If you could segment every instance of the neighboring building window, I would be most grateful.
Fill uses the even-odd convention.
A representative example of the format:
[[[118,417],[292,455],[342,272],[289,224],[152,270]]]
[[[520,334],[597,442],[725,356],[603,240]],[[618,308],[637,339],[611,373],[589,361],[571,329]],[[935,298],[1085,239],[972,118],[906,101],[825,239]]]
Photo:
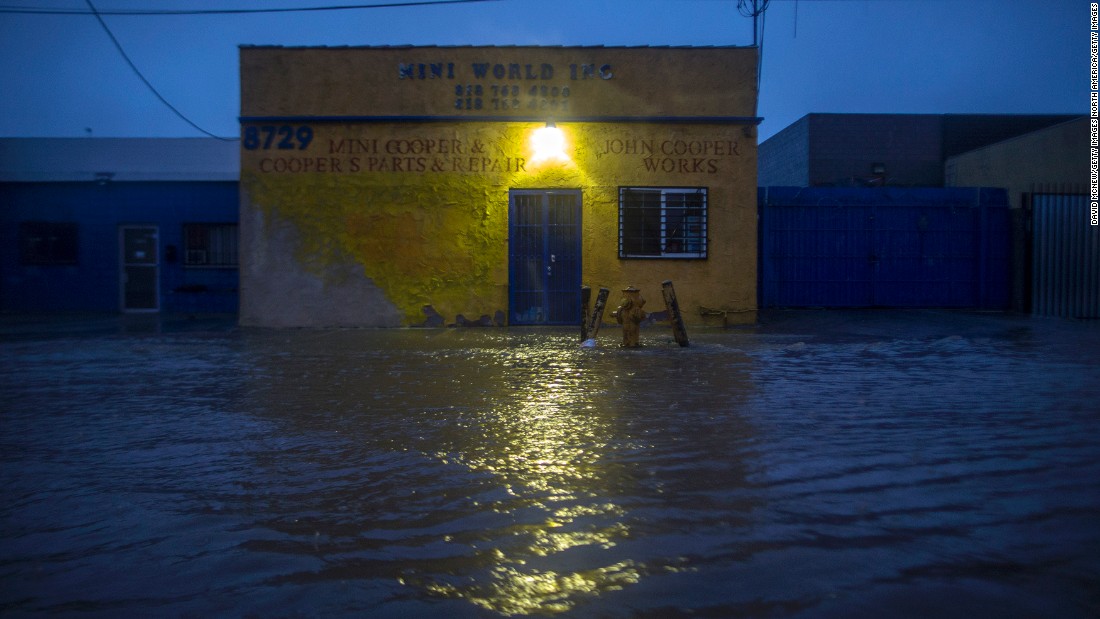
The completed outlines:
[[[78,247],[77,223],[64,222],[43,222],[32,221],[20,223],[19,231],[21,263],[25,265],[77,265]]]
[[[685,258],[698,259],[707,257],[707,188],[653,188],[621,187],[619,194],[619,258]]]
[[[184,266],[234,267],[238,266],[238,224],[213,223],[204,224],[184,224]]]

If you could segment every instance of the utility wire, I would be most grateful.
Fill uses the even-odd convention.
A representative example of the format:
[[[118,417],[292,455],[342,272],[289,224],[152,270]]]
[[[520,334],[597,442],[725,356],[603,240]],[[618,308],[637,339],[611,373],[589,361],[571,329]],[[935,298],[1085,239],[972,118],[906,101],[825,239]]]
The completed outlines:
[[[85,0],[91,12],[96,18],[122,57],[138,77],[153,94],[166,106],[180,118],[195,129],[210,137],[225,141],[232,141],[232,139],[215,135],[201,127],[192,121],[174,106],[154,87],[133,62],[94,6],[91,0]]]
[[[770,5],[771,0],[738,0],[737,9],[742,16],[753,18],[753,43],[758,49],[758,63],[756,79],[756,101],[754,105],[754,116],[758,111],[763,64],[764,42],[764,35],[766,20],[766,12]],[[759,29],[757,23],[759,19]]]
[[[185,115],[163,96],[144,75],[131,59],[104,20],[102,15],[123,16],[154,16],[283,13],[293,12],[347,10],[435,5],[460,4],[496,1],[500,0],[418,0],[410,2],[356,5],[341,5],[313,7],[255,9],[179,10],[98,10],[91,0],[85,0],[89,10],[75,9],[56,9],[6,6],[0,6],[0,14],[90,15],[94,16],[126,63],[155,97],[179,118],[204,135],[224,141],[230,141],[234,139],[216,135],[201,127]]]
[[[256,9],[164,10],[98,10],[90,0],[85,0],[88,6],[88,11],[76,9],[58,9],[6,6],[0,5],[0,14],[94,15],[126,63],[149,90],[167,107],[182,120],[203,134],[219,140],[231,141],[233,139],[215,135],[196,124],[174,106],[154,87],[133,62],[104,20],[102,15],[121,16],[166,16],[244,14],[353,10],[493,2],[502,0],[417,0],[410,2],[399,2],[372,4]],[[757,0],[752,0],[754,10],[745,16],[762,17],[771,0],[764,0],[762,5],[757,10]],[[738,10],[743,11],[746,7],[745,0],[738,0]],[[762,53],[763,41],[763,28],[761,27],[759,47]],[[757,90],[759,94],[760,72],[758,66],[757,79]],[[756,29],[754,24],[754,40],[756,37]]]
[[[245,9],[150,9],[146,10],[134,9],[124,9],[92,10],[59,8],[42,8],[0,5],[0,14],[98,15],[125,16],[179,16],[245,14],[306,12],[392,8],[494,2],[502,0],[416,0],[408,2],[393,2],[373,4],[336,5],[310,7],[300,7]]]

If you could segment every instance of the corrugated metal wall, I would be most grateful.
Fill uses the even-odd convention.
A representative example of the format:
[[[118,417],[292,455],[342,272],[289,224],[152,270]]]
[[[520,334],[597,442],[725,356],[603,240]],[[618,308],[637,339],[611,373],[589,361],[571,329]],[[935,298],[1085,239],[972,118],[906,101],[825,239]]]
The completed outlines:
[[[964,307],[1004,309],[1009,303],[1009,223],[1007,197],[1004,190],[968,188],[794,188],[774,187],[760,189],[760,307]]]
[[[1086,195],[1031,194],[1032,222],[1032,310],[1034,314],[1080,318],[1100,318],[1100,227],[1091,225],[1089,203]]]

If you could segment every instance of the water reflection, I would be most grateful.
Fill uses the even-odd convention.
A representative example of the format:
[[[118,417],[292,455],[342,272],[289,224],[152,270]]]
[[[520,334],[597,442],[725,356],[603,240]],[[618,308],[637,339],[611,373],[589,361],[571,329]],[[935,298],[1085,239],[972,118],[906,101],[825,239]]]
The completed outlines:
[[[976,609],[993,616],[1097,617],[1099,484],[1100,325],[934,312],[917,314],[802,312],[789,327],[699,334],[687,350],[647,332],[643,350],[579,349],[571,330],[249,331],[27,337],[0,345],[0,616],[257,616],[484,617],[508,615],[600,616],[944,616]]]
[[[752,435],[736,413],[749,392],[746,356],[725,349],[652,346],[640,351],[579,349],[572,334],[514,331],[502,333],[433,332],[298,334],[292,354],[264,354],[249,399],[260,417],[288,426],[254,454],[258,468],[249,475],[246,510],[260,515],[258,525],[272,534],[253,535],[245,547],[251,552],[296,556],[295,567],[272,582],[305,584],[388,577],[428,599],[461,602],[506,615],[562,613],[606,594],[630,588],[649,576],[686,570],[687,559],[676,548],[652,543],[654,510],[690,526],[714,507],[713,482],[743,488],[746,472],[736,443]],[[730,500],[719,524],[746,517],[752,501]],[[716,477],[699,477],[696,461]]]
[[[493,360],[500,391],[478,415],[478,424],[466,436],[455,434],[436,455],[442,460],[459,462],[475,472],[489,472],[508,495],[490,508],[511,518],[514,524],[489,533],[490,550],[495,564],[485,575],[456,585],[427,578],[421,585],[435,594],[460,597],[480,606],[506,614],[553,613],[570,609],[579,598],[634,583],[640,578],[637,564],[603,553],[629,534],[629,527],[623,521],[624,509],[614,501],[631,481],[621,465],[607,457],[618,441],[616,399],[598,399],[599,391],[586,367],[594,359],[561,342],[547,346],[526,346],[505,350]]]

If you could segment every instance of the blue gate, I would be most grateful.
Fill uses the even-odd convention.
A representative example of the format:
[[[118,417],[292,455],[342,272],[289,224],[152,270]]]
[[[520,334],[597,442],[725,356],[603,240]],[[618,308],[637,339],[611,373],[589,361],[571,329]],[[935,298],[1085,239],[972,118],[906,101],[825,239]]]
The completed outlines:
[[[1007,197],[1002,189],[799,188],[773,187],[760,189],[760,272],[759,291],[761,307],[952,307],[1007,308],[1009,298],[1009,225]]]
[[[581,192],[577,190],[511,190],[509,196],[509,325],[553,325],[576,324],[579,319],[581,276]]]

